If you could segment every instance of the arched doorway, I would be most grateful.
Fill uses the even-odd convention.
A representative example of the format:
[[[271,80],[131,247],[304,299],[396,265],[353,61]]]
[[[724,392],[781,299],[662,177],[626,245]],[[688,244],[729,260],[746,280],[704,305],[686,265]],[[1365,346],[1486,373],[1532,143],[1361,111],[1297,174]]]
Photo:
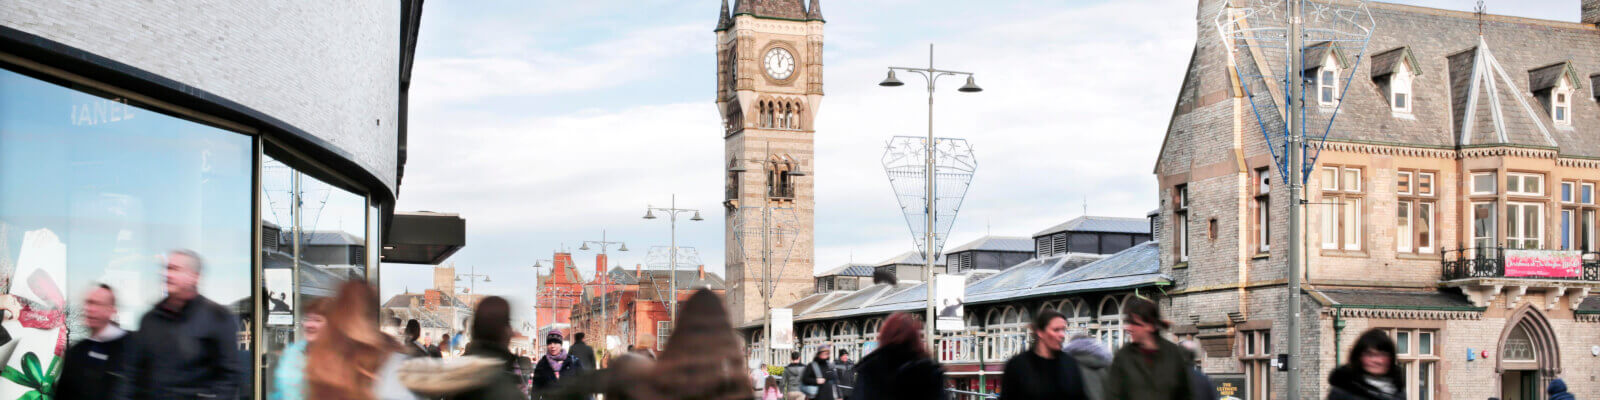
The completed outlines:
[[[1561,372],[1558,341],[1552,327],[1544,314],[1530,305],[1524,305],[1510,315],[1500,337],[1496,359],[1496,370],[1500,376],[1501,400],[1541,400],[1545,398],[1544,389],[1552,378],[1556,377]]]

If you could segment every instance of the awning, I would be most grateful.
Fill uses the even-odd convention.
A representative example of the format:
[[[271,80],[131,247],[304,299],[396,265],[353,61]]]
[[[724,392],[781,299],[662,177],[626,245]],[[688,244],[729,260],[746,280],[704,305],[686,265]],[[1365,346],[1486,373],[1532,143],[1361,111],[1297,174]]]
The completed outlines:
[[[458,214],[427,212],[395,212],[387,230],[388,234],[383,246],[381,262],[437,265],[465,246],[465,221]]]

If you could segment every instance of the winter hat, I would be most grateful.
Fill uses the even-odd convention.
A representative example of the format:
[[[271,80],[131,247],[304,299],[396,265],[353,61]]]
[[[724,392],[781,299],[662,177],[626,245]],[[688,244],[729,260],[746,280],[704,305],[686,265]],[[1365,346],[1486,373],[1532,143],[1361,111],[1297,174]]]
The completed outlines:
[[[552,332],[547,335],[546,344],[563,344],[563,338],[560,332]]]

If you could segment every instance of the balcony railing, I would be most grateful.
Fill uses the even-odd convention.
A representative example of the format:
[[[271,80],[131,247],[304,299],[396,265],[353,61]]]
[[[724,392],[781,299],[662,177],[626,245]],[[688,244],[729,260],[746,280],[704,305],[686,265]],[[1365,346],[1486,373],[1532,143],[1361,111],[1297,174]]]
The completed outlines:
[[[1452,280],[1478,278],[1507,278],[1506,247],[1476,247],[1442,251],[1441,258],[1444,280]],[[1577,277],[1512,276],[1508,278],[1523,278],[1591,281],[1600,281],[1600,252],[1582,252],[1581,257],[1581,270]]]

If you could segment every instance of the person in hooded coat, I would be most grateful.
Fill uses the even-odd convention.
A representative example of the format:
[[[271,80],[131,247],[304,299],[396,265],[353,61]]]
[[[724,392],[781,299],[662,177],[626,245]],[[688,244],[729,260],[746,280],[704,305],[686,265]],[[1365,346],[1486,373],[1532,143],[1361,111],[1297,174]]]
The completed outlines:
[[[1112,361],[1112,352],[1095,337],[1085,332],[1074,333],[1062,350],[1077,362],[1084,384],[1084,391],[1089,400],[1106,400],[1104,386],[1107,375],[1107,369]]]
[[[852,399],[893,400],[944,400],[949,398],[948,392],[942,389],[946,386],[945,370],[931,356],[923,345],[919,323],[908,313],[895,313],[886,319],[880,329],[878,339],[879,347],[865,356],[855,368],[855,387],[847,396]]]
[[[1567,386],[1563,379],[1557,378],[1550,382],[1547,388],[1548,400],[1575,400],[1574,395],[1568,392]]]
[[[1331,387],[1327,400],[1406,400],[1404,371],[1395,363],[1396,344],[1391,340],[1386,332],[1380,329],[1371,329],[1359,336],[1349,354],[1347,363],[1337,368],[1330,374],[1329,381]]]

